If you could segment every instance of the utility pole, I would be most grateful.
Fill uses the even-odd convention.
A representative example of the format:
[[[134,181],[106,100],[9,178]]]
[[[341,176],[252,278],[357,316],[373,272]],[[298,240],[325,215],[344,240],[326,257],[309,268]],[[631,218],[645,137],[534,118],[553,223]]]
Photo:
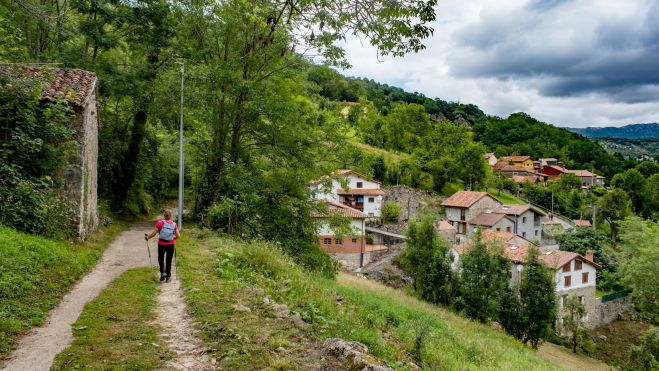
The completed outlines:
[[[592,219],[592,226],[594,231],[596,231],[596,211],[597,205],[593,205],[592,212],[593,212]]]
[[[184,138],[183,134],[184,120],[183,116],[184,114],[184,62],[175,62],[181,66],[181,81],[180,104],[180,126],[179,145],[180,149],[179,154],[179,179],[178,202],[178,226],[179,230],[182,230],[182,217],[184,208],[183,204],[184,178]]]

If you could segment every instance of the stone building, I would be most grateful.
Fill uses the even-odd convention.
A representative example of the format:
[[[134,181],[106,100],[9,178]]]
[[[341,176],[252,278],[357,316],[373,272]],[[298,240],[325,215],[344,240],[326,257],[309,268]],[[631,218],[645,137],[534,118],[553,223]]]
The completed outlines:
[[[69,159],[63,174],[65,186],[63,191],[72,201],[76,208],[74,222],[77,228],[78,238],[83,239],[92,231],[98,227],[99,221],[97,199],[97,170],[99,121],[97,96],[98,92],[98,80],[95,73],[78,69],[66,69],[47,67],[37,67],[26,65],[0,65],[0,74],[13,79],[37,81],[41,86],[41,101],[61,101],[71,106],[75,114],[70,127],[75,131],[76,152]]]

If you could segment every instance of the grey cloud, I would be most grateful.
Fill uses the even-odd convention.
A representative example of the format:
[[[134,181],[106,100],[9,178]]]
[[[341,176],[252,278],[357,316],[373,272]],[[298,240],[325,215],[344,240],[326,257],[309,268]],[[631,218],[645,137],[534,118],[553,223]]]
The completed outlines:
[[[636,2],[634,10],[640,9],[645,11],[629,16],[608,13],[604,10],[589,12],[587,6],[577,1],[536,1],[510,14],[498,14],[492,11],[482,13],[479,21],[466,25],[456,33],[457,49],[448,59],[452,75],[463,78],[491,78],[541,81],[535,86],[542,95],[556,97],[599,93],[627,103],[654,101],[659,100],[659,4],[655,2]]]

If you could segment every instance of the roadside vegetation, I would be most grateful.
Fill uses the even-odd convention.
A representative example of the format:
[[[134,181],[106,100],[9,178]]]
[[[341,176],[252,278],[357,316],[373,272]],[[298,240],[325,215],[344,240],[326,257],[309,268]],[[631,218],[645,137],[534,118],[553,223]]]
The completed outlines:
[[[212,350],[220,366],[228,369],[293,368],[322,362],[317,351],[325,338],[335,337],[362,342],[369,347],[369,352],[396,369],[410,369],[412,363],[430,369],[556,369],[552,365],[514,339],[490,327],[461,317],[434,305],[421,302],[401,291],[380,287],[367,289],[358,279],[343,275],[337,280],[322,278],[299,267],[275,245],[263,242],[244,242],[225,237],[212,237],[209,232],[188,230],[188,238],[179,242],[179,272],[192,314],[200,325],[202,336]],[[297,314],[308,325],[296,326],[277,318],[276,312],[264,303],[265,296],[278,303],[287,305],[293,315]]]
[[[66,349],[57,356],[52,367],[53,370],[87,369],[92,370],[149,370],[161,368],[170,356],[167,346],[158,335],[158,328],[153,322],[155,316],[154,309],[156,305],[157,281],[151,268],[138,268],[126,271],[123,275],[116,279],[94,300],[86,304],[79,318],[73,325],[74,340],[71,346]]]
[[[120,232],[126,228],[126,223],[119,222],[102,229],[90,237],[88,242],[81,244],[49,239],[16,231],[0,225],[0,288],[0,357],[8,353],[19,335],[33,327],[43,324],[48,311],[53,308],[80,277],[95,265],[108,243]]]

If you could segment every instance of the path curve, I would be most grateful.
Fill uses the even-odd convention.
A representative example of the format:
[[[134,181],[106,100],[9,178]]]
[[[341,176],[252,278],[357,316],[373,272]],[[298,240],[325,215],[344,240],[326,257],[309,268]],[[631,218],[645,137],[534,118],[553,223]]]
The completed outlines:
[[[35,328],[19,341],[17,349],[9,355],[8,359],[2,366],[2,370],[34,371],[49,370],[57,354],[64,350],[71,344],[73,337],[71,325],[77,320],[85,304],[92,300],[116,278],[128,269],[149,266],[149,260],[144,239],[144,233],[151,230],[153,222],[142,222],[134,225],[128,230],[121,233],[112,241],[93,270],[81,279],[68,294],[66,294],[56,308],[49,313],[44,326]],[[151,250],[153,263],[157,265],[157,257],[152,245]]]

